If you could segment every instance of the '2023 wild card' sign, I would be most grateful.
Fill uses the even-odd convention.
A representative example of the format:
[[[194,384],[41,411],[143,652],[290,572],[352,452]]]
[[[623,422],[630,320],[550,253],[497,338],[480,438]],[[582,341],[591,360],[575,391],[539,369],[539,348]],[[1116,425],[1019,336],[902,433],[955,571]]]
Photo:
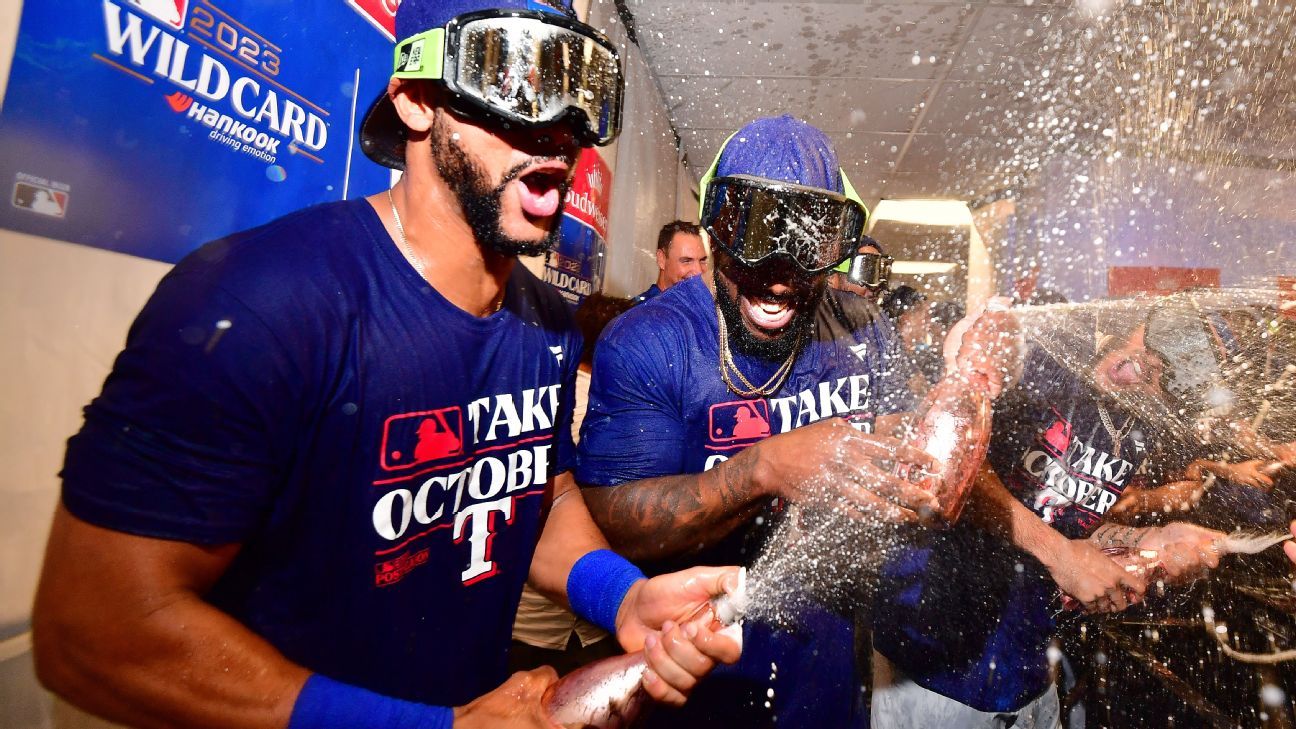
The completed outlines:
[[[572,183],[565,197],[558,244],[546,257],[544,280],[557,288],[570,303],[578,304],[591,293],[601,290],[606,263],[608,220],[612,178],[612,172],[597,149],[590,148],[582,151],[577,163]]]
[[[259,224],[308,205],[373,193],[388,186],[388,171],[364,158],[355,139],[359,119],[390,76],[392,2],[386,0],[102,0],[63,4],[30,0],[24,3],[13,65],[0,118],[0,185],[10,200],[0,207],[0,227],[171,262],[208,240]]]

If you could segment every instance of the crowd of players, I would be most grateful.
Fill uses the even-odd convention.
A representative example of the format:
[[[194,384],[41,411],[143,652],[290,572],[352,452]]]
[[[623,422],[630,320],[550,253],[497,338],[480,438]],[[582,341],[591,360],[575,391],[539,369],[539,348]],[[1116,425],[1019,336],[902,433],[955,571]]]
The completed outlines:
[[[1063,594],[1088,613],[1121,611],[1145,599],[1151,584],[1185,582],[1217,566],[1219,532],[1179,518],[1207,498],[1203,480],[1264,491],[1296,456],[1285,422],[1252,417],[1273,402],[1236,402],[1201,425],[1221,448],[1190,446],[1156,414],[1217,405],[1203,388],[1232,365],[1227,344],[1251,330],[1185,305],[1152,307],[1121,322],[1083,321],[1084,350],[1064,362],[1040,348],[1001,347],[993,444],[964,517],[953,527],[933,527],[934,494],[896,465],[932,470],[931,456],[903,443],[904,428],[927,388],[960,362],[941,345],[994,318],[927,301],[911,288],[884,293],[889,258],[863,231],[867,215],[824,133],[787,115],[751,121],[726,142],[702,180],[700,224],[670,223],[657,244],[658,281],[634,301],[592,296],[576,314],[516,260],[549,247],[578,149],[616,138],[623,85],[613,46],[561,5],[519,0],[405,0],[398,11],[396,71],[361,127],[365,153],[405,174],[392,189],[367,198],[315,207],[202,247],[171,271],[140,315],[81,431],[70,440],[33,623],[39,677],[76,706],[137,726],[340,727],[549,726],[541,702],[556,673],[621,649],[646,653],[645,689],[662,704],[645,725],[825,727],[1060,726],[1059,701],[1048,651]],[[879,565],[875,589],[852,604],[808,601],[793,622],[746,621],[739,637],[681,621],[709,599],[730,591],[792,504],[826,503],[904,536]],[[1288,354],[1260,337],[1244,354],[1267,353],[1261,383]],[[1140,570],[1111,559],[1114,549],[1146,556]]]

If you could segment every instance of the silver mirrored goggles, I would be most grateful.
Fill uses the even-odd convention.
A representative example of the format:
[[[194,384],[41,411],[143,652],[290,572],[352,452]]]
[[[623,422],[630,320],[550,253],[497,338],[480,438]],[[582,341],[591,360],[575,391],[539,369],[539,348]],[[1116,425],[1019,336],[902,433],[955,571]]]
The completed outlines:
[[[585,24],[554,14],[525,11],[483,11],[456,16],[445,28],[436,28],[414,36],[396,45],[395,78],[441,80],[452,94],[454,106],[467,113],[481,112],[524,128],[538,128],[566,121],[572,122],[575,137],[583,145],[607,145],[620,131],[624,83],[617,50],[606,38]]]
[[[887,287],[894,259],[890,256],[879,253],[858,253],[838,266],[835,270],[845,274],[848,281],[855,285],[873,289],[879,289]],[[862,242],[861,247],[870,243],[871,239],[865,236]]]
[[[846,196],[815,188],[743,175],[734,175],[708,180],[700,220],[710,238],[732,256],[749,265],[756,265],[777,254],[788,256],[806,273],[816,274],[828,271],[847,258],[858,247],[867,218],[867,211],[861,203]]]

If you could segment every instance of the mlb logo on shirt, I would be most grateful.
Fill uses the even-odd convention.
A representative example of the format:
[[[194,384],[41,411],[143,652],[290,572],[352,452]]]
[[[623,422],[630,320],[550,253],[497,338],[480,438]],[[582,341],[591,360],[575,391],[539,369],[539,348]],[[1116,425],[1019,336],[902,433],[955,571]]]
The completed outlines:
[[[183,29],[189,0],[128,0],[129,5],[176,29]]]
[[[463,454],[463,410],[458,406],[396,415],[388,418],[384,426],[383,443],[380,464],[384,470],[395,470]]]
[[[1057,454],[1064,454],[1068,451],[1072,438],[1072,431],[1071,424],[1060,418],[1041,435],[1042,442]]]
[[[741,400],[712,405],[709,411],[708,432],[708,441],[715,444],[753,441],[769,436],[771,432],[768,404],[765,400]]]

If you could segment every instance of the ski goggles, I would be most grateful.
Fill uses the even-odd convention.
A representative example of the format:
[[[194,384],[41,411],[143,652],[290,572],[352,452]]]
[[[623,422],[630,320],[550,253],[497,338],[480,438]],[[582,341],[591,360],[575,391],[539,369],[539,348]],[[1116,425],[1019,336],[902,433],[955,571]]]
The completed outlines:
[[[705,179],[700,220],[710,238],[730,255],[749,265],[758,265],[772,256],[783,255],[792,259],[805,273],[816,274],[826,272],[845,260],[859,245],[867,218],[867,210],[858,199],[816,188],[744,175]]]
[[[609,144],[620,132],[624,83],[617,51],[607,38],[583,23],[555,14],[530,11],[494,11],[472,12],[455,17],[443,28],[434,28],[404,40],[396,46],[394,78],[438,80],[452,93],[453,103],[460,111],[485,113],[511,125],[534,129],[570,120],[577,140],[584,146]]]
[[[889,278],[894,260],[891,256],[879,253],[858,253],[836,267],[836,271],[845,274],[847,281],[858,286],[874,289],[885,288],[889,282]],[[861,247],[869,244],[870,240],[866,235],[861,243]]]

